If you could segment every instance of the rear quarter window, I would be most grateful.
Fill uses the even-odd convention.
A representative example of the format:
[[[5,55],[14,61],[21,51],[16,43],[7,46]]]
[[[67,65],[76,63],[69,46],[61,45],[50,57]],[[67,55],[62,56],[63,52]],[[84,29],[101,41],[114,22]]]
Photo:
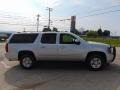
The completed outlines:
[[[39,35],[37,34],[14,34],[10,40],[9,43],[33,43],[37,37]]]

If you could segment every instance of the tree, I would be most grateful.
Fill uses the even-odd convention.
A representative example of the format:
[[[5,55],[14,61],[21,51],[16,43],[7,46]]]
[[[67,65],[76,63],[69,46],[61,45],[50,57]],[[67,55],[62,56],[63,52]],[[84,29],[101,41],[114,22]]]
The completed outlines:
[[[110,31],[108,30],[104,30],[103,35],[104,36],[109,37],[110,35]]]
[[[89,33],[89,30],[88,30],[85,31],[84,32],[83,30],[82,35],[86,35],[88,31]]]
[[[51,29],[47,27],[44,27],[43,30],[43,32],[47,32],[51,31]]]
[[[58,29],[55,27],[53,27],[53,31],[56,32],[58,32]]]
[[[98,36],[103,36],[103,33],[101,28],[99,30],[98,28],[97,34],[98,32]]]
[[[81,28],[77,30],[82,33],[84,30],[85,32],[85,28]]]
[[[97,36],[97,32],[95,31],[90,31],[86,33],[86,36],[91,37],[96,37]]]
[[[77,35],[81,35],[81,32],[76,29],[71,33],[73,33]]]

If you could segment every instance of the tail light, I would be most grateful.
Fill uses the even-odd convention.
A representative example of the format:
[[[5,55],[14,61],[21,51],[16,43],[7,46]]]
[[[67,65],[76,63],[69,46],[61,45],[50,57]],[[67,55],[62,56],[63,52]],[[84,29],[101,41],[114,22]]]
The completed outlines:
[[[8,52],[8,43],[6,43],[5,47],[5,51]]]

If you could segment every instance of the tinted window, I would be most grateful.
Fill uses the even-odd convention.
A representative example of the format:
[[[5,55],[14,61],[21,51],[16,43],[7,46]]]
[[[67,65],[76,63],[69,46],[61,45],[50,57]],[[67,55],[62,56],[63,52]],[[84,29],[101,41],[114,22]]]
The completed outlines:
[[[41,43],[48,44],[55,44],[56,42],[56,34],[43,34],[41,39]]]
[[[63,44],[74,44],[74,42],[73,42],[76,38],[73,36],[69,34],[61,34],[60,37],[60,43]]]
[[[14,34],[11,39],[10,42],[11,43],[33,43],[38,35],[39,34]]]

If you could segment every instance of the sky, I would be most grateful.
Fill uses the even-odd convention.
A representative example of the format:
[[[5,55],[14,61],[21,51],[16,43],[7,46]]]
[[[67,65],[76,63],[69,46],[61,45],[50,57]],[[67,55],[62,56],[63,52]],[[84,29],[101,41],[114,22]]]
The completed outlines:
[[[24,29],[27,31],[36,31],[36,19],[37,14],[40,14],[40,20],[39,31],[42,31],[42,28],[46,25],[48,24],[48,12],[47,7],[49,7],[53,9],[51,13],[51,19],[53,23],[52,22],[51,27],[56,27],[61,31],[69,31],[70,29],[70,21],[61,21],[59,20],[66,19],[70,19],[72,15],[73,17],[75,14],[76,18],[76,28],[79,30],[87,29],[92,30],[96,30],[100,28],[100,27],[104,30],[110,30],[112,35],[120,35],[120,0],[0,0],[0,31],[23,31]]]

